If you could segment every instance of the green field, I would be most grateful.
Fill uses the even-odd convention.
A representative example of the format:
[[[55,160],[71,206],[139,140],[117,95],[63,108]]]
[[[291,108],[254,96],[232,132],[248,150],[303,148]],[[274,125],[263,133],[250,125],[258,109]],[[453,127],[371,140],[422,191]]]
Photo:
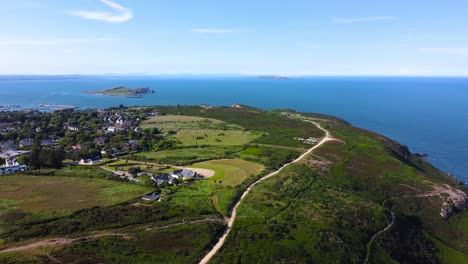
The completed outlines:
[[[151,192],[151,189],[133,184],[122,183],[101,179],[52,176],[26,176],[17,175],[13,176],[6,176],[0,177],[0,211],[4,213],[0,219],[2,222],[15,216],[31,216],[30,214],[38,216],[55,216],[64,215],[80,209],[98,206],[107,206],[127,201]]]
[[[180,146],[200,146],[207,145],[211,146],[234,145],[242,145],[247,144],[260,136],[260,133],[249,132],[237,130],[220,130],[198,129],[182,129],[177,132],[177,134],[169,137],[170,139],[174,139],[178,141]]]
[[[189,165],[195,162],[199,161],[217,159],[221,159],[229,157],[233,154],[241,151],[243,147],[241,146],[219,146],[215,147],[184,148],[181,149],[165,150],[150,152],[144,152],[135,154],[135,157],[144,160],[150,160],[150,161],[176,165]]]
[[[220,120],[209,118],[199,117],[195,116],[179,115],[162,115],[153,117],[152,117],[142,122],[141,128],[151,128],[155,127],[160,128],[166,130],[191,129],[225,129],[223,130],[232,129],[238,129],[242,130],[243,128],[239,126],[226,124],[226,123]]]
[[[208,212],[214,210],[223,215],[228,215],[230,208],[233,204],[237,194],[239,186],[248,179],[258,175],[264,170],[263,166],[255,163],[242,160],[217,160],[193,164],[193,168],[203,168],[213,170],[216,172],[215,176],[203,181],[199,181],[186,188],[180,188],[175,194],[171,196],[171,203],[183,205],[191,207],[193,206]]]
[[[216,160],[198,163],[193,164],[191,167],[196,168],[200,168],[207,169],[215,171],[215,176],[208,179],[209,181],[222,182],[222,184],[229,186],[236,186],[242,183],[246,179],[251,176],[255,176],[261,172],[265,169],[265,167],[256,163],[251,162],[237,159],[231,160]]]

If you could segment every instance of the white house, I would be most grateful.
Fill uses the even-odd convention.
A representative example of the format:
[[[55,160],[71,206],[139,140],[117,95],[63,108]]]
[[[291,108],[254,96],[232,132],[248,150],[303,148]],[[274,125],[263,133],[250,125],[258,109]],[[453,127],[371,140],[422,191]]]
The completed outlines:
[[[0,166],[0,175],[4,175],[11,174],[19,172],[27,171],[28,169],[28,167],[26,165],[22,165],[15,161],[16,160],[12,161],[7,160],[5,164],[6,165]]]
[[[93,165],[98,164],[102,161],[100,160],[85,159],[81,159],[79,163],[81,165]]]

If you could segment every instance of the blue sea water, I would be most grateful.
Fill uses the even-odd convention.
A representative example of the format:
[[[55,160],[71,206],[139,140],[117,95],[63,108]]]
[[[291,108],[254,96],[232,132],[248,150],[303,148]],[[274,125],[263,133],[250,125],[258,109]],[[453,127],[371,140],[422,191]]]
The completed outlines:
[[[333,115],[343,118],[354,125],[381,133],[410,147],[410,151],[430,154],[428,160],[433,164],[447,173],[451,173],[462,180],[468,181],[468,91],[468,78],[370,77],[320,77],[283,80],[274,80],[243,77],[232,78],[146,77],[89,77],[74,79],[40,79],[22,80],[5,76],[0,78],[0,105],[17,104],[25,108],[38,108],[40,103],[75,105],[81,108],[101,108],[120,105],[193,105],[204,104],[219,105],[244,104],[267,109],[288,108],[309,112],[315,112]],[[81,94],[87,90],[100,90],[114,86],[147,87],[153,88],[157,92],[139,99]]]

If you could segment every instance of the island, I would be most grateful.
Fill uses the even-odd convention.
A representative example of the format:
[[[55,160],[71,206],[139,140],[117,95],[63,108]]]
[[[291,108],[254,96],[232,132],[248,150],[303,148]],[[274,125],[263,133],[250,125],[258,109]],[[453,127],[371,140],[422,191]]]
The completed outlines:
[[[256,78],[267,80],[288,80],[292,78],[284,76],[270,75],[266,75],[264,76],[259,76]]]
[[[123,86],[119,86],[117,87],[113,87],[108,89],[95,91],[85,91],[82,93],[88,94],[92,94],[110,96],[122,96],[130,98],[141,98],[143,94],[151,94],[156,92],[152,89],[148,88],[130,88]]]

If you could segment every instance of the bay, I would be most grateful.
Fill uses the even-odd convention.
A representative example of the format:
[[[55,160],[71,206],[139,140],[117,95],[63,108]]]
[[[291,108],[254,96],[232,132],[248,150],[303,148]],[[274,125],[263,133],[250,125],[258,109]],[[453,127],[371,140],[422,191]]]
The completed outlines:
[[[104,108],[122,104],[127,106],[168,105],[197,105],[202,104],[219,105],[244,104],[267,109],[288,108],[306,112],[315,112],[341,117],[356,126],[375,131],[409,146],[411,151],[429,154],[428,161],[447,173],[451,173],[461,180],[468,181],[468,82],[468,78],[398,77],[316,77],[282,80],[262,79],[251,77],[124,77],[87,76],[64,78],[59,76],[54,78],[35,76],[24,77],[14,76],[1,76],[0,81],[0,105],[19,105],[23,108],[39,108],[39,104],[52,104],[75,105],[80,109],[91,108]],[[114,86],[147,87],[154,89],[156,93],[137,98],[112,97],[82,94],[83,91],[107,89]]]

